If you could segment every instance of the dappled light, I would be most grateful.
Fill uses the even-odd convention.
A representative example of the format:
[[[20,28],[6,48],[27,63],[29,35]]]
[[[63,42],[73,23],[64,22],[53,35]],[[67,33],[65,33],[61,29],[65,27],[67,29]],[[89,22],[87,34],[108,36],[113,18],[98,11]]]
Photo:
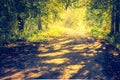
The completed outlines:
[[[66,41],[56,43],[58,44],[64,44],[72,42],[74,40],[68,40]]]
[[[24,80],[26,78],[35,78],[39,76],[40,76],[46,72],[42,71],[41,70],[40,68],[33,68],[29,69],[25,69],[24,71],[13,71],[13,74],[10,74],[10,75],[0,79],[4,80],[6,79],[19,80]]]
[[[62,64],[70,60],[66,58],[58,58],[56,59],[49,60],[43,61],[42,62],[42,63],[55,64]]]
[[[80,79],[103,80],[119,80],[120,76],[120,8],[119,3],[120,5],[120,0],[0,0],[0,80],[17,80],[40,79]]]
[[[89,72],[89,70],[86,70],[82,73],[85,77]]]
[[[78,71],[84,67],[84,65],[76,64],[78,65],[72,65],[66,66],[63,68],[62,75],[58,77],[61,79],[67,79],[71,78],[73,74],[77,73]]]
[[[90,38],[82,37],[80,39],[79,35],[78,37],[66,36],[68,37],[59,37],[49,42],[34,43],[27,43],[22,49],[23,45],[24,44],[17,44],[20,46],[16,46],[6,47],[9,50],[13,49],[13,52],[9,52],[12,53],[8,55],[4,61],[3,63],[2,61],[3,67],[2,66],[3,73],[1,74],[5,76],[0,77],[0,79],[18,79],[22,80],[27,79],[47,79],[51,78],[56,79],[71,79],[69,78],[76,79],[102,79],[107,78],[103,72],[104,68],[103,68],[101,63],[96,63],[99,62],[100,62],[104,60],[104,57],[102,58],[98,56],[101,55],[105,52],[103,47],[106,47],[98,41],[94,42],[94,39]],[[4,53],[6,52],[5,49],[3,49],[3,54]],[[11,65],[11,69],[9,68]],[[10,55],[15,54],[12,56]],[[17,55],[16,57],[14,56]],[[6,60],[9,59],[11,60]],[[13,62],[12,64],[10,63]]]
[[[92,53],[90,54],[84,53],[80,55],[87,57],[88,56],[89,57],[93,57],[95,55]]]
[[[37,56],[41,57],[45,57],[50,56],[48,57],[53,57],[66,54],[70,51],[68,50],[60,50],[62,51],[53,52],[44,54],[40,54]]]

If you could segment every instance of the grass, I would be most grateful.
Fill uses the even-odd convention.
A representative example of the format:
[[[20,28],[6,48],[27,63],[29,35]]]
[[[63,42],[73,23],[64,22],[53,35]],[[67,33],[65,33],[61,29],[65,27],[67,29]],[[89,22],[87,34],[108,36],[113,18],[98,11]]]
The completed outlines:
[[[24,33],[23,36],[27,41],[34,42],[39,42],[51,40],[53,37],[57,37],[62,35],[64,33],[69,33],[69,35],[76,35],[72,33],[75,31],[81,34],[85,32],[87,32],[84,26],[85,26],[83,22],[84,21],[86,8],[84,6],[83,8],[77,9],[70,9],[69,11],[69,9],[60,15],[62,20],[60,21],[55,21],[54,23],[50,24],[49,23],[49,27],[48,29],[44,28],[42,29],[44,30],[38,31],[32,31],[28,30],[30,31],[25,31],[25,35]]]
[[[120,50],[120,38],[119,34],[117,35],[112,36],[108,36],[108,35],[110,31],[109,29],[107,30],[103,30],[102,28],[94,27],[90,29],[92,30],[90,32],[95,38],[100,39],[104,39],[108,41],[109,41],[110,45],[111,43],[112,45]]]
[[[108,32],[110,31],[104,30],[101,28],[96,27],[92,27],[90,31],[90,32],[95,38],[102,39],[107,39],[108,37],[106,36],[110,33]]]
[[[28,37],[27,36],[27,41],[34,42],[39,42],[51,40],[53,37],[57,37],[62,35],[64,32],[64,28],[62,28],[53,26],[51,27],[50,27],[47,29],[39,31],[36,33]]]

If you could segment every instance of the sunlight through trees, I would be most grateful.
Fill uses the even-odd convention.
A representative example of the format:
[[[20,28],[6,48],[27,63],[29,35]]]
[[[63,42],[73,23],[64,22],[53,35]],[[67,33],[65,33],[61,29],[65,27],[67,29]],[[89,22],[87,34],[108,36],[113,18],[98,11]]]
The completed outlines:
[[[9,80],[13,79],[18,80],[18,79],[22,80],[27,79],[46,79],[44,78],[51,79],[87,79],[110,80],[119,80],[120,74],[120,0],[0,0],[0,70],[1,68],[0,75],[0,80]]]

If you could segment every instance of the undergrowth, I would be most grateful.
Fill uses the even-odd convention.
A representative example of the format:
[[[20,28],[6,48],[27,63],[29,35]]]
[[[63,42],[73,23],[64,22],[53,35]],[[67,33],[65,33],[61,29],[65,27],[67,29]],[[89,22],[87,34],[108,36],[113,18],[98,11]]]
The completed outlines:
[[[108,41],[109,41],[109,43],[113,45],[115,47],[119,49],[120,49],[120,35],[118,34],[119,35],[108,36],[109,32],[109,30],[106,30],[106,31],[101,28],[95,27],[91,28],[91,31],[90,31],[93,36],[98,39],[104,39]]]
[[[95,38],[100,39],[107,39],[108,37],[107,36],[109,32],[110,31],[106,31],[101,28],[96,27],[92,27],[90,33],[91,31],[91,33]]]
[[[111,36],[110,35],[107,39],[112,45],[120,50],[120,35],[118,33],[117,35]]]
[[[28,41],[33,42],[38,42],[47,41],[52,39],[52,37],[57,37],[64,33],[64,32],[63,28],[55,27],[52,27],[42,30],[39,31],[39,30],[32,32],[30,32],[30,34],[28,34],[25,36],[22,37],[24,38]]]

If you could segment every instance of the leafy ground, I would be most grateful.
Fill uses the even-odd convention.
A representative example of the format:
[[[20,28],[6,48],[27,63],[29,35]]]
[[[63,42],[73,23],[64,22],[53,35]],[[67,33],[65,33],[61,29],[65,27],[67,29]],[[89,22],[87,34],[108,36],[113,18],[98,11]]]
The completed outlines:
[[[104,42],[104,40],[99,40],[95,39],[91,36],[86,33],[79,33],[79,32],[72,30],[74,31],[69,30],[69,31],[65,33],[61,36],[59,37],[55,37],[49,41],[32,43],[33,42],[17,42],[13,44],[11,44],[5,47],[1,47],[0,50],[0,80],[14,80],[35,79],[61,79],[88,79],[107,80],[119,80],[120,74],[120,57],[118,52],[112,51],[112,47],[108,45],[110,44]]]

